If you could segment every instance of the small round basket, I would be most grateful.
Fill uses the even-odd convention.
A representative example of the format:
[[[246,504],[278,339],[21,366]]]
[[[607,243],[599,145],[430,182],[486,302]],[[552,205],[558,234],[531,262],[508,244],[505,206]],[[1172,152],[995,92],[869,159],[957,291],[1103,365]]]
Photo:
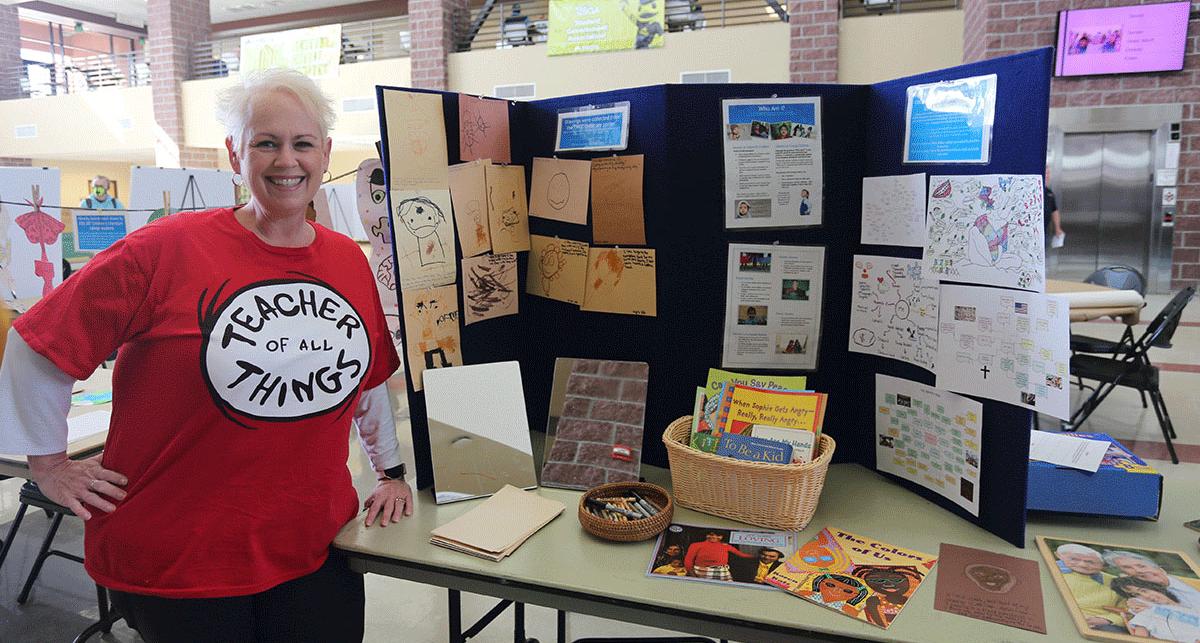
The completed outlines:
[[[666,490],[654,484],[637,482],[619,482],[601,485],[590,489],[581,496],[578,508],[578,518],[585,531],[603,539],[620,542],[633,542],[645,540],[655,537],[669,525],[673,514],[673,502]],[[625,521],[613,521],[591,514],[587,509],[585,503],[587,499],[618,497],[626,496],[631,490],[661,510],[649,518]]]

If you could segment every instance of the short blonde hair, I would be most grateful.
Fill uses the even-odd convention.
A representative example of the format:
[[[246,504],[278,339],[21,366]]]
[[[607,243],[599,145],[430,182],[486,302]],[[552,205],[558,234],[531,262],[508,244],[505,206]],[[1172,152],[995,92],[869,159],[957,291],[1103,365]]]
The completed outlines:
[[[277,91],[289,93],[298,99],[303,107],[316,119],[321,129],[321,139],[326,138],[335,120],[332,102],[322,91],[313,80],[298,71],[287,69],[270,69],[246,75],[240,83],[221,92],[218,98],[217,117],[224,127],[227,135],[232,138],[237,150],[245,147],[245,129],[250,118],[253,101],[256,97]]]

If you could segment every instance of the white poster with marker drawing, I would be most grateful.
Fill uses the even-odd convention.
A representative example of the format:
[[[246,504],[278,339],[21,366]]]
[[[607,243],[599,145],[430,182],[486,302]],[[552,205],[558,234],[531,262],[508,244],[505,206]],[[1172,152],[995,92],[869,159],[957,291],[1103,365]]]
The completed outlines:
[[[1035,175],[981,175],[977,176],[934,176],[930,179],[925,260],[930,273],[943,281],[955,281],[1016,288],[1038,292],[1045,291],[1045,242],[1042,177]]]
[[[875,401],[876,469],[914,482],[940,494],[977,517],[979,512],[982,416],[982,404],[969,398],[908,380],[877,374],[875,382]]]
[[[394,208],[393,225],[401,290],[422,289],[451,284],[457,280],[457,260],[455,254],[455,230],[449,189],[418,191],[393,191],[390,198]]]
[[[850,333],[849,350],[905,361],[933,372],[937,356],[939,287],[937,279],[926,279],[922,260],[856,254],[854,261],[853,290],[851,296]]]
[[[817,246],[729,244],[725,326],[722,367],[809,370],[816,368],[822,306],[825,248]]]
[[[921,173],[912,175],[863,177],[861,210],[862,216],[861,244],[916,247],[925,247],[926,174]]]
[[[940,300],[940,331],[936,371],[938,387],[1020,406],[1063,419],[1069,418],[1069,306],[1063,297],[1012,290],[942,284]]]

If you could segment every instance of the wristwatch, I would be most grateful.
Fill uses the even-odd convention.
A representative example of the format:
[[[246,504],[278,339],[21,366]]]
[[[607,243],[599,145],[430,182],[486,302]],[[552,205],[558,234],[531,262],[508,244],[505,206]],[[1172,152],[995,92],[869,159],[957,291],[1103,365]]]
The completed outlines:
[[[404,481],[406,474],[406,466],[403,462],[396,466],[386,469],[381,472],[383,477],[378,479],[382,480],[386,479],[391,480],[397,480]]]

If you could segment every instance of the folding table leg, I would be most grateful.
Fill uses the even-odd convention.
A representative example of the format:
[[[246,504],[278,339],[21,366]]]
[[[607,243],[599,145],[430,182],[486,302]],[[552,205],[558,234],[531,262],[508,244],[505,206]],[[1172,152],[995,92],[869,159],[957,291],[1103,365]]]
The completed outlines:
[[[513,602],[514,612],[514,643],[527,643],[525,629],[525,607],[524,603],[518,602]]]
[[[465,643],[465,640],[462,635],[461,614],[461,598],[459,590],[448,589],[448,617],[449,637],[448,639],[450,643]]]
[[[567,643],[566,620],[566,612],[562,610],[557,610],[557,643]]]

